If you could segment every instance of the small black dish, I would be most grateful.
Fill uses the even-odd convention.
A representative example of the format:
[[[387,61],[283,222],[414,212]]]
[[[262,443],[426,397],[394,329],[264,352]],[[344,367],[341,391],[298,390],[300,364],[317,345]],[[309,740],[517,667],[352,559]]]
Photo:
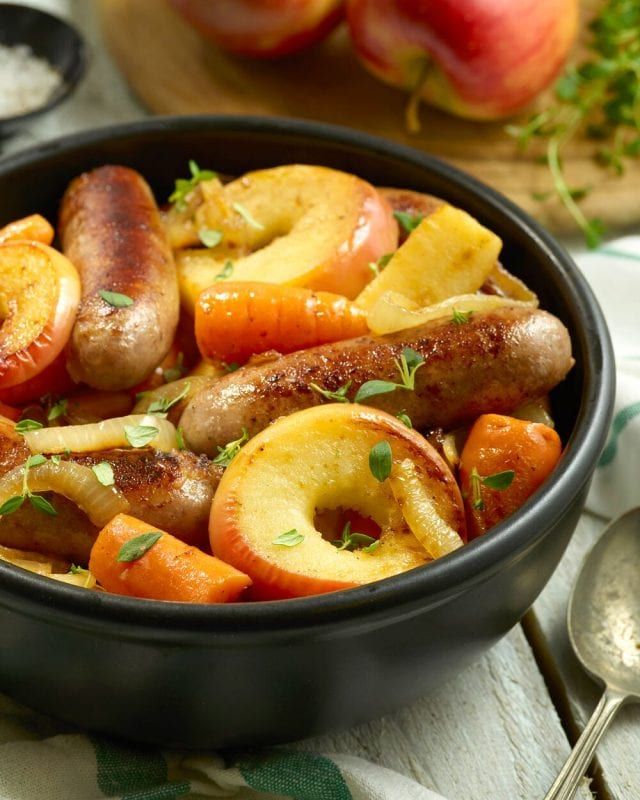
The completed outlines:
[[[22,44],[29,46],[35,55],[44,59],[61,74],[63,81],[45,104],[25,113],[9,117],[0,117],[0,137],[13,133],[19,127],[36,117],[52,109],[69,96],[79,82],[84,73],[86,65],[86,49],[84,41],[78,31],[66,22],[50,14],[35,8],[11,3],[0,3],[0,44],[7,46]]]

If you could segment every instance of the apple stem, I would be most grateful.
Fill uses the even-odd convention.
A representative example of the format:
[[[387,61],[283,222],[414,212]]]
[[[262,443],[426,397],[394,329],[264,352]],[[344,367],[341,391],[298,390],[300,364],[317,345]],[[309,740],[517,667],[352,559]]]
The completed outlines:
[[[425,58],[422,63],[415,83],[410,95],[405,111],[405,122],[407,130],[410,134],[416,134],[420,132],[421,126],[419,116],[421,100],[421,93],[432,64],[431,59]]]

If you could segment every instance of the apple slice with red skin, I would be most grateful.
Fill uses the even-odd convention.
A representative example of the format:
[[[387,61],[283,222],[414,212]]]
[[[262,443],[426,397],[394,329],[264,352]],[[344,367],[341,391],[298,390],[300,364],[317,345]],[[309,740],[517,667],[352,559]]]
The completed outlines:
[[[415,97],[451,113],[468,119],[490,120],[512,115],[527,106],[557,75],[565,62],[577,32],[579,0],[347,0],[347,16],[351,37],[359,58],[371,72],[386,82],[415,92]]]
[[[374,477],[369,462],[370,451],[383,440],[391,449],[391,465],[410,459],[440,518],[465,539],[464,513],[460,492],[454,478],[439,454],[422,436],[385,412],[355,404],[329,404],[304,410],[282,418],[252,439],[231,462],[216,492],[210,516],[210,540],[213,554],[252,577],[252,599],[282,599],[317,594],[362,585],[424,564],[431,559],[408,527],[388,480]],[[325,539],[315,525],[316,512],[334,508],[350,508],[373,520],[381,529],[378,546],[372,551],[339,549]]]
[[[204,36],[220,47],[235,54],[257,58],[276,58],[299,51],[325,38],[342,19],[344,11],[344,0],[171,0],[172,5]]]
[[[80,297],[80,282],[77,272],[69,260],[52,248],[37,242],[18,241],[0,244],[0,372],[0,389],[14,387],[38,375],[57,358],[67,343],[76,315]]]

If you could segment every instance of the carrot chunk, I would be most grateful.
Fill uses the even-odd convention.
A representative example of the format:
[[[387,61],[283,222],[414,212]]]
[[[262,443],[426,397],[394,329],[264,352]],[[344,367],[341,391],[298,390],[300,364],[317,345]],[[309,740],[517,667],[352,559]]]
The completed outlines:
[[[91,551],[89,568],[103,588],[113,593],[150,599],[196,603],[217,603],[234,601],[252,582],[248,576],[220,560],[186,544],[173,536],[131,516],[119,513],[100,531]]]
[[[495,414],[487,414],[479,417],[473,426],[463,449],[460,461],[460,483],[464,498],[470,539],[479,536],[515,512],[536,490],[554,469],[561,455],[561,442],[557,433],[546,425]]]
[[[287,353],[335,341],[357,337],[368,332],[365,313],[346,298],[336,294],[297,287],[253,282],[219,282],[200,293],[195,312],[195,330],[197,343],[203,358],[243,363],[252,355],[272,350]]]

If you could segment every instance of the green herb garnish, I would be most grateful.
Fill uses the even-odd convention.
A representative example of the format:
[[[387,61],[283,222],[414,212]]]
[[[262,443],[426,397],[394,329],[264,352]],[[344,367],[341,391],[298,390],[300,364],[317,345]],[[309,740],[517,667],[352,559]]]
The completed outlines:
[[[387,266],[394,254],[395,253],[387,253],[380,257],[377,261],[373,262],[369,262],[368,266],[374,274],[377,277],[384,269]]]
[[[640,4],[635,0],[607,0],[589,26],[591,34],[589,45],[591,56],[576,67],[569,67],[557,83],[555,89],[557,102],[520,126],[508,125],[505,131],[517,139],[521,147],[525,148],[535,139],[546,140],[545,160],[551,173],[555,192],[584,234],[588,247],[595,248],[600,244],[604,228],[600,220],[587,218],[578,204],[590,189],[584,187],[572,188],[567,183],[562,163],[562,153],[578,134],[583,133],[593,141],[593,156],[596,162],[618,175],[624,172],[626,159],[640,157]]]
[[[170,383],[183,377],[187,370],[184,364],[184,356],[182,352],[179,352],[174,366],[163,370],[163,378],[166,383]]]
[[[110,463],[106,461],[103,461],[91,467],[91,468],[99,482],[105,487],[113,486],[115,482],[113,469]]]
[[[471,471],[470,476],[472,496],[472,507],[477,510],[483,510],[485,506],[482,496],[482,486],[499,491],[503,491],[510,487],[515,477],[515,471],[511,470],[502,471],[488,476],[481,476],[475,466]]]
[[[353,381],[349,381],[334,392],[313,383],[308,384],[312,390],[318,393],[325,398],[332,401],[342,403],[348,403],[349,401],[347,393]]]
[[[353,402],[361,403],[370,398],[375,396],[392,392],[399,388],[411,391],[415,390],[415,375],[417,371],[425,362],[421,355],[411,348],[408,347],[403,349],[400,359],[395,362],[400,375],[401,381],[398,383],[381,380],[376,380],[368,381],[359,388]]]
[[[66,399],[62,399],[56,403],[50,409],[47,416],[48,421],[53,421],[58,418],[65,415],[67,410],[68,400]]]
[[[332,540],[331,544],[335,546],[338,550],[349,550],[347,551],[361,550],[364,552],[373,552],[379,544],[379,541],[372,537],[365,534],[355,532],[351,532],[351,523],[347,521],[342,531],[341,538],[336,540]]]
[[[182,427],[178,427],[176,430],[176,444],[178,450],[185,450],[186,448],[183,431]]]
[[[134,302],[133,299],[126,295],[121,293],[105,290],[99,290],[100,297],[109,305],[115,308],[123,308],[131,306]]]
[[[124,431],[125,437],[130,446],[136,448],[141,448],[146,446],[151,441],[159,435],[159,429],[153,426],[141,425],[132,426],[130,425],[124,425]]]
[[[223,269],[213,278],[216,280],[224,280],[228,278],[232,275],[234,269],[234,265],[231,260],[227,260],[224,265]]]
[[[213,463],[222,466],[226,468],[240,451],[242,447],[249,439],[248,431],[243,427],[241,437],[227,444],[224,448],[218,447],[218,455],[213,459]]]
[[[425,216],[424,214],[417,214],[413,215],[409,213],[401,211],[394,211],[393,215],[403,229],[407,234],[411,234],[419,225],[424,220]]]
[[[21,508],[26,498],[35,509],[52,516],[56,516],[57,512],[53,505],[43,496],[36,494],[32,494],[28,486],[28,477],[30,469],[44,464],[47,460],[45,456],[41,454],[35,454],[28,457],[22,469],[23,474],[22,493],[10,498],[4,502],[0,508],[0,516],[7,515]]]
[[[245,206],[238,202],[232,204],[233,209],[242,217],[249,226],[257,230],[265,231],[265,226],[256,220]]]
[[[218,176],[214,171],[208,170],[201,170],[194,160],[189,160],[189,169],[192,177],[185,179],[176,179],[173,193],[169,196],[169,202],[173,204],[178,211],[184,211],[187,206],[187,197],[200,182],[214,179]]]
[[[304,535],[300,533],[295,529],[291,530],[281,534],[272,541],[272,544],[281,546],[292,547],[297,545],[304,541]]]
[[[170,409],[172,408],[188,396],[190,389],[190,384],[187,382],[180,393],[170,399],[165,397],[152,401],[146,410],[147,413],[165,417]]]
[[[154,546],[162,536],[162,532],[151,531],[137,536],[122,545],[118,553],[116,560],[119,562],[128,563],[133,562],[138,560]]]
[[[452,322],[456,325],[460,325],[467,324],[469,321],[471,316],[474,312],[471,310],[467,312],[460,311],[454,308],[452,316]]]
[[[369,466],[372,474],[380,483],[388,478],[391,472],[392,464],[392,452],[390,444],[386,440],[382,440],[372,447],[369,454]]]
[[[411,421],[410,417],[406,414],[404,410],[396,414],[397,419],[403,423],[408,429],[413,429],[412,421]]]
[[[223,240],[223,235],[221,231],[203,228],[199,230],[198,235],[200,241],[205,247],[210,248],[216,247]]]
[[[43,428],[43,424],[35,420],[29,419],[24,419],[16,423],[15,430],[16,432],[21,433],[37,430]]]
[[[22,505],[25,499],[23,495],[18,495],[8,498],[0,507],[0,516],[4,516],[12,513],[19,509]]]

